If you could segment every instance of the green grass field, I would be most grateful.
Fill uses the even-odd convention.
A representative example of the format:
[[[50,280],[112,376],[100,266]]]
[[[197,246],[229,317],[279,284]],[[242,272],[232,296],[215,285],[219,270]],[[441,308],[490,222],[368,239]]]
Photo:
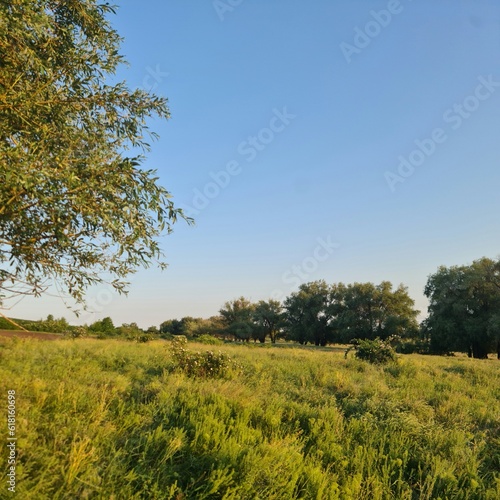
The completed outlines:
[[[413,356],[400,356],[397,365],[378,366],[343,356],[340,350],[233,345],[211,346],[188,343],[188,350],[221,350],[236,363],[222,378],[192,377],[175,370],[167,342],[137,344],[107,340],[65,340],[49,341],[0,339],[0,393],[7,408],[7,390],[16,390],[16,494],[9,493],[5,477],[0,488],[1,498],[44,499],[337,499],[500,499],[500,362],[493,360]],[[1,471],[7,471],[7,447],[0,455]]]

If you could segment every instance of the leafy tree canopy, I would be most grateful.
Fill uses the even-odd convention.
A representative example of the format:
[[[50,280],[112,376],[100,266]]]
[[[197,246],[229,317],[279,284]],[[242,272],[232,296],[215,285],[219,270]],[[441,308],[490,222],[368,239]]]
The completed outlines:
[[[345,285],[341,283],[332,287],[332,297],[330,309],[336,331],[337,340],[349,343],[352,338],[373,339],[377,337],[384,339],[394,335],[405,337],[415,336],[419,328],[416,319],[419,311],[414,309],[414,302],[409,295],[406,287],[402,285],[393,290],[393,285],[386,280],[377,285],[370,283],[356,283]]]
[[[309,342],[319,345],[325,345],[331,341],[330,334],[331,330],[328,325],[329,321],[328,307],[330,299],[330,288],[325,281],[321,280],[313,282],[301,284],[298,291],[291,294],[284,302],[287,337],[291,340],[297,341],[302,344]]]
[[[219,312],[222,320],[222,324],[225,328],[226,332],[233,335],[239,339],[248,341],[253,335],[255,329],[255,325],[253,318],[255,307],[250,301],[243,297],[226,302]]]
[[[169,116],[167,100],[138,89],[132,90],[123,83],[109,84],[109,78],[124,61],[119,52],[120,38],[107,19],[113,8],[96,0],[11,0],[0,2],[0,300],[18,293],[41,294],[50,282],[56,282],[62,291],[82,304],[87,286],[103,281],[103,275],[119,291],[126,290],[126,277],[140,265],[164,264],[157,239],[163,231],[170,232],[174,222],[184,214],[173,206],[169,192],[159,185],[154,171],[140,169],[143,154],[149,147],[144,135],[155,136],[148,131],[147,119],[154,115],[166,120]]]
[[[159,332],[162,334],[173,335],[183,335],[189,338],[194,338],[203,335],[218,335],[224,328],[221,322],[221,318],[218,316],[213,316],[207,319],[201,318],[195,318],[187,316],[179,320],[175,319],[164,321],[160,326]]]
[[[283,325],[283,317],[282,306],[279,301],[270,299],[271,300],[265,301],[261,300],[255,305],[253,317],[255,323],[257,327],[256,331],[258,335],[258,339],[263,343],[268,334],[272,343],[276,343],[277,337]]]
[[[446,267],[442,265],[439,270],[428,278],[424,293],[429,299],[429,316],[424,325],[430,335],[432,350],[439,353],[454,351],[468,352],[470,356],[478,358],[486,358],[489,352],[496,350],[500,358],[500,260],[483,258],[475,261],[470,265]]]
[[[95,333],[99,333],[108,335],[112,335],[116,333],[116,329],[111,318],[110,317],[106,317],[101,320],[99,320],[91,324],[88,328],[88,330]]]
[[[386,338],[393,335],[410,337],[416,335],[418,328],[416,317],[420,311],[414,310],[414,301],[409,297],[407,288],[401,285],[394,291],[390,282],[385,281],[377,285],[372,283],[336,284],[329,285],[322,280],[300,285],[298,291],[291,294],[284,302],[287,334],[289,339],[304,343],[310,342],[319,345],[335,342],[348,343],[354,338],[365,339]]]

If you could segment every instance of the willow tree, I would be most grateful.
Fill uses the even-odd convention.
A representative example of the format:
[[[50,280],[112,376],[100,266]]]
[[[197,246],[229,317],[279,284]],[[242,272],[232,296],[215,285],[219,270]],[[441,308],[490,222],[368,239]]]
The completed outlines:
[[[430,336],[432,350],[438,353],[457,351],[468,352],[469,356],[476,358],[487,358],[489,353],[496,351],[500,360],[500,261],[483,257],[468,265],[447,267],[442,265],[435,274],[429,276],[424,292],[429,299],[429,316],[426,321],[426,327]]]
[[[153,116],[166,120],[169,116],[167,100],[139,89],[130,89],[124,82],[110,83],[117,69],[125,61],[118,51],[121,39],[108,21],[114,7],[92,0],[0,0],[0,299],[18,293],[41,294],[48,283],[57,283],[62,290],[78,302],[83,302],[86,287],[106,280],[119,291],[126,291],[126,277],[138,267],[152,264],[165,265],[157,237],[172,230],[172,225],[179,217],[190,221],[173,203],[169,192],[158,183],[155,171],[140,168],[149,148],[148,140],[157,136],[147,128],[147,119]]]

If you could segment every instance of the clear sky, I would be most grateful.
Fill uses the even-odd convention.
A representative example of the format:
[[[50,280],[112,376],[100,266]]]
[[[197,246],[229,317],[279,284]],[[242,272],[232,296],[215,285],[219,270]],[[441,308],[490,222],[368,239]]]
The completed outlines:
[[[173,193],[174,201],[197,219],[194,228],[181,223],[163,241],[169,269],[140,271],[133,278],[128,298],[119,297],[103,286],[88,291],[90,312],[76,319],[58,298],[25,299],[10,310],[12,317],[39,319],[50,313],[74,323],[89,323],[110,315],[116,324],[136,321],[142,328],[186,315],[207,317],[217,313],[224,302],[242,295],[254,300],[288,296],[302,282],[324,279],[328,282],[403,282],[424,314],[428,305],[422,292],[428,276],[440,265],[463,265],[483,256],[495,258],[500,252],[500,3],[496,0],[312,0],[146,0],[121,0],[112,24],[124,38],[122,52],[131,64],[117,75],[132,87],[145,87],[169,98],[172,119],[167,122],[152,121],[151,127],[160,134],[144,166],[157,169],[162,183]]]

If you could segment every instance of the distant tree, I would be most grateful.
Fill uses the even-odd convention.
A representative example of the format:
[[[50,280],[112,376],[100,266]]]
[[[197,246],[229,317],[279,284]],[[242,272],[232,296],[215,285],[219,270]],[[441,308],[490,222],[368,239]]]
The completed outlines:
[[[65,332],[65,336],[72,339],[82,338],[87,336],[89,332],[87,327],[85,326],[71,326],[69,330]]]
[[[182,334],[190,338],[194,338],[204,334],[207,334],[210,327],[208,320],[201,318],[195,318],[187,317],[181,319],[182,325]]]
[[[288,339],[297,341],[301,344],[311,343],[323,346],[332,341],[331,332],[329,310],[330,290],[325,281],[321,280],[300,285],[299,290],[293,293],[284,300],[284,323]]]
[[[66,318],[62,317],[61,318],[55,319],[51,322],[47,321],[47,325],[48,331],[50,331],[56,333],[63,333],[67,332],[70,328],[70,326]]]
[[[328,285],[322,280],[302,285],[284,301],[285,330],[289,339],[297,341],[302,344],[310,342],[320,346],[335,342],[350,343],[352,339],[385,339],[391,336],[411,337],[419,335],[419,328],[416,318],[419,312],[414,309],[414,301],[409,297],[407,288],[401,285],[394,291],[390,282],[385,281],[378,285],[371,283],[338,284]]]
[[[116,329],[111,318],[110,317],[106,317],[101,320],[99,320],[93,323],[88,327],[88,331],[93,333],[98,334],[105,336],[111,336],[117,334]]]
[[[170,193],[159,185],[154,171],[140,169],[144,156],[135,152],[148,150],[147,136],[156,137],[148,131],[147,121],[152,116],[168,119],[167,100],[139,89],[130,90],[124,82],[112,84],[110,78],[124,61],[119,53],[120,37],[111,27],[107,17],[114,10],[110,4],[96,0],[18,0],[0,2],[0,300],[22,293],[39,295],[54,281],[61,291],[80,304],[88,286],[107,280],[119,292],[126,291],[126,279],[138,266],[165,265],[157,237],[165,231],[170,233],[173,223],[184,214],[172,204]]]
[[[207,333],[210,335],[214,335],[218,336],[220,335],[224,335],[224,329],[223,318],[219,315],[216,315],[209,317],[207,321],[208,329]]]
[[[187,337],[194,338],[205,334],[212,335],[221,333],[224,328],[221,322],[221,318],[218,316],[213,316],[207,319],[201,318],[196,318],[187,316],[179,320],[176,319],[164,321],[160,326],[159,330],[160,334],[177,335],[184,335]]]
[[[378,311],[376,293],[376,286],[372,283],[355,283],[346,285],[341,287],[335,296],[335,300],[342,302],[342,307],[339,308],[337,303],[332,302],[333,306],[337,314],[335,321],[337,328],[338,336],[337,340],[341,342],[349,342],[355,338],[359,339],[374,338],[378,316]]]
[[[485,258],[474,261],[471,265],[446,267],[441,265],[438,271],[429,277],[424,292],[429,299],[429,316],[424,324],[430,338],[431,350],[438,353],[457,351],[467,352],[471,356],[475,358],[486,358],[489,352],[496,351],[500,359],[500,262]]]
[[[252,337],[255,331],[255,325],[253,319],[253,315],[255,307],[252,303],[243,297],[227,302],[224,305],[219,311],[225,331],[239,339],[248,342]]]
[[[50,313],[45,320],[34,321],[30,322],[24,323],[28,330],[55,333],[64,333],[70,330],[70,326],[67,320],[63,317],[57,319]]]
[[[160,333],[162,334],[179,335],[183,335],[183,328],[184,324],[182,320],[172,319],[174,320],[168,320],[163,322],[160,326]]]
[[[259,332],[259,339],[262,343],[268,335],[272,343],[276,343],[277,336],[281,330],[284,321],[283,308],[280,302],[276,300],[265,301],[261,300],[256,304],[253,315],[254,321],[257,327],[255,330]]]
[[[116,328],[117,335],[124,338],[128,340],[132,340],[139,341],[145,332],[134,322],[127,324],[125,323],[120,326]]]
[[[414,309],[414,302],[408,294],[407,288],[402,285],[393,291],[391,282],[385,281],[377,285],[370,283],[339,284],[332,287],[332,292],[329,311],[332,318],[331,323],[337,341],[347,343],[354,339],[373,339],[378,338],[385,339],[391,336],[412,337],[418,335],[419,330],[416,318],[420,311]]]

